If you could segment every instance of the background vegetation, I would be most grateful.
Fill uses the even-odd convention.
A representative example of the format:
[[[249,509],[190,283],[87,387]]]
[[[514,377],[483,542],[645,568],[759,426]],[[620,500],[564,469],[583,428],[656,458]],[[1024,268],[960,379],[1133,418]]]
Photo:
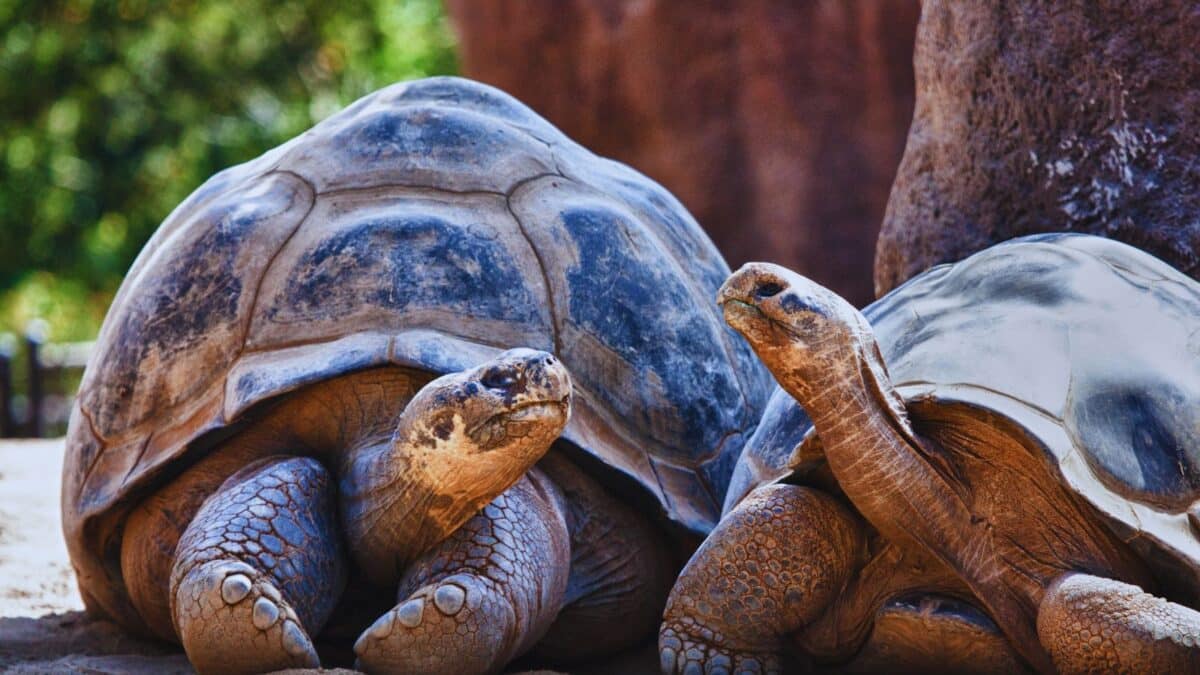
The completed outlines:
[[[297,134],[362,95],[394,81],[455,71],[453,40],[439,0],[298,0],[267,2],[223,0],[0,0],[0,332],[21,332],[34,316],[47,319],[50,340],[85,340],[93,337],[122,276],[147,238],[175,205],[215,171],[251,158]]]

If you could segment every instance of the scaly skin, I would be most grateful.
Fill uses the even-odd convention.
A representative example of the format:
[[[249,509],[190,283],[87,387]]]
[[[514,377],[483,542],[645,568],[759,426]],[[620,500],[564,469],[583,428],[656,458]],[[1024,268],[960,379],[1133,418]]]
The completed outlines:
[[[1067,675],[1078,673],[1200,673],[1200,613],[1143,592],[1141,588],[1110,579],[1076,573],[1064,575],[1049,588],[1038,612],[1037,625],[1039,637],[1060,673]]]
[[[359,668],[370,673],[496,673],[512,658],[525,651],[546,632],[562,604],[570,558],[569,536],[557,489],[541,472],[533,470],[442,543],[413,563],[403,574],[398,596],[401,602],[366,630],[355,646]]]
[[[552,452],[537,465],[554,483],[562,494],[571,544],[570,570],[562,609],[534,652],[537,658],[556,664],[589,663],[603,655],[609,655],[631,648],[655,632],[678,567],[666,545],[663,536],[646,517],[613,496],[561,454]]]
[[[831,497],[810,488],[787,485],[771,485],[756,489],[722,520],[683,570],[668,601],[658,642],[663,673],[781,673],[784,638],[816,620],[841,593],[860,561],[865,538],[859,520]]]
[[[570,657],[583,661],[598,651],[607,653],[634,644],[652,631],[666,593],[669,571],[663,567],[666,553],[649,524],[611,497],[564,458],[552,453],[513,487],[506,491],[446,540],[423,555],[406,570],[399,585],[398,604],[366,630],[355,645],[359,668],[371,673],[494,673],[535,646],[540,657]],[[606,536],[598,536],[597,524],[620,527]],[[591,637],[599,625],[607,634]],[[595,641],[595,645],[580,645],[581,640]]]
[[[327,470],[309,458],[268,458],[255,463],[232,476],[205,502],[179,541],[170,583],[175,628],[193,666],[201,673],[263,672],[290,667],[317,667],[320,663],[309,636],[320,631],[344,585],[347,570],[333,513],[332,485]]]

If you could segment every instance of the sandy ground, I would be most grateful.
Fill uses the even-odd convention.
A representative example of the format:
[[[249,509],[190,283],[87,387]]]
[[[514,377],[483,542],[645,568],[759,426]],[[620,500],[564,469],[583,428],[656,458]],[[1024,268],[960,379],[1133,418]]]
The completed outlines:
[[[4,580],[0,592],[0,617],[31,616],[82,609],[82,604],[77,594],[61,531],[59,496],[63,452],[61,440],[21,441],[0,443],[0,579]]]
[[[7,441],[0,443],[0,671],[20,673],[73,672],[108,673],[192,673],[185,659],[168,646],[132,639],[107,622],[91,620],[83,614],[61,532],[59,497],[63,453],[62,440],[42,441]]]
[[[63,448],[62,440],[0,441],[0,671],[8,673],[193,673],[179,649],[160,643],[143,641],[126,635],[111,623],[91,619],[83,613],[61,532],[59,501]],[[652,648],[648,647],[577,673],[654,673],[657,660]]]

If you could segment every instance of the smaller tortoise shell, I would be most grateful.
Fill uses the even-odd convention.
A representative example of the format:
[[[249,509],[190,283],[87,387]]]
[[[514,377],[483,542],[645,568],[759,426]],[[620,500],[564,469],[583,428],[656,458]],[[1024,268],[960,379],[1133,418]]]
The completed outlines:
[[[913,279],[866,308],[894,385],[906,401],[973,406],[1008,418],[1043,447],[1039,448],[1067,487],[1088,502],[1121,539],[1130,543],[1162,576],[1168,573],[1182,592],[1200,596],[1200,541],[1194,528],[1196,503],[1200,495],[1200,284],[1160,260],[1131,246],[1091,235],[1051,234],[1021,238],[989,248],[960,262],[936,267]],[[736,469],[726,499],[726,511],[755,486],[807,471],[820,461],[809,419],[787,394],[777,387]]]

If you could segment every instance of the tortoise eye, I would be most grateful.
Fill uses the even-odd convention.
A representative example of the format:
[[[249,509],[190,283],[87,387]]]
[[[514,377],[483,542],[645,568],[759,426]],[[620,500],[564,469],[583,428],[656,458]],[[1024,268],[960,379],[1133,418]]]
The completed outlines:
[[[754,291],[754,295],[759,298],[768,298],[779,294],[783,290],[783,286],[774,282],[765,282],[758,285]]]
[[[507,368],[496,368],[488,371],[480,380],[483,385],[491,389],[508,389],[517,383],[517,374],[513,369]]]

